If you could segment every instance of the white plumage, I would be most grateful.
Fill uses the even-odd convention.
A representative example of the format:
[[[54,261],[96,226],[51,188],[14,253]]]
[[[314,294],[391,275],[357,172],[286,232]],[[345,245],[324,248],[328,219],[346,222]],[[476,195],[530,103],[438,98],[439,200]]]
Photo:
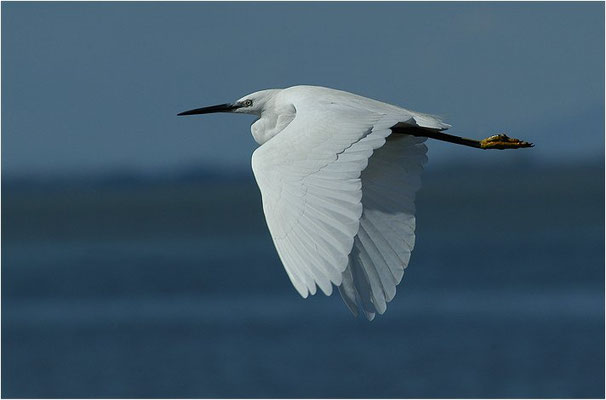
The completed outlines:
[[[415,193],[419,189],[422,167],[426,160],[425,138],[393,133],[391,129],[396,124],[440,130],[449,128],[438,117],[415,112],[345,92],[314,86],[298,86],[290,88],[261,91],[244,97],[235,103],[194,110],[183,115],[219,111],[226,111],[255,114],[260,118],[250,128],[260,146],[252,155],[252,168],[262,195],[265,217],[278,254],[293,285],[303,298],[316,293],[318,287],[328,296],[336,285],[346,304],[356,316],[359,309],[369,319],[383,313],[394,296],[408,264],[415,241]]]

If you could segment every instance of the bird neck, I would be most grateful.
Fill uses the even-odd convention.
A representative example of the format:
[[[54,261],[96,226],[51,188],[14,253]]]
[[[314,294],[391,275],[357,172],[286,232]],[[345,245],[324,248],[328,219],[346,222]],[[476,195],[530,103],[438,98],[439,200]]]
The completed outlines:
[[[251,127],[251,132],[256,142],[260,145],[265,143],[285,129],[292,121],[295,117],[296,113],[294,106],[290,105],[280,109],[279,112],[263,112],[258,120],[253,123]]]

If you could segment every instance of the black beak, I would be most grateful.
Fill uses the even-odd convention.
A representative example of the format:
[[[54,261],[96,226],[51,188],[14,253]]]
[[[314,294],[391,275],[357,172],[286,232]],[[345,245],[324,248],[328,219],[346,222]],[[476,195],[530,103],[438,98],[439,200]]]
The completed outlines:
[[[223,104],[206,107],[194,109],[182,112],[176,115],[181,116],[203,114],[222,112],[230,112],[241,107],[235,104],[227,103]]]

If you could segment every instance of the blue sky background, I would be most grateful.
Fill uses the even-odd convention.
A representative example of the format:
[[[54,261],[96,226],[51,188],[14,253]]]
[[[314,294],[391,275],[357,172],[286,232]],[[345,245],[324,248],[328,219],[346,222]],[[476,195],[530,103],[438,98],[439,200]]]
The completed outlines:
[[[432,141],[429,154],[432,165],[461,162],[524,162],[537,164],[604,160],[604,3],[139,3],[2,3],[2,168],[4,177],[27,174],[100,173],[124,170],[149,173],[198,166],[248,170],[252,151],[256,146],[249,132],[250,116],[218,115],[176,118],[177,111],[230,101],[256,90],[300,84],[314,84],[338,88],[424,112],[440,114],[453,125],[452,133],[479,138],[501,131],[536,143],[535,149],[516,152],[484,152]]]

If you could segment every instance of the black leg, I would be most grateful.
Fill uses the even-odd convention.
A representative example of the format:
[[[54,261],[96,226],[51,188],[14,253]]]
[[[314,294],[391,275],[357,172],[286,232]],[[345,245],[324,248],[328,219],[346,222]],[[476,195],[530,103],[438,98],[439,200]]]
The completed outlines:
[[[439,130],[411,126],[403,124],[397,124],[391,128],[392,132],[396,134],[405,134],[415,136],[426,137],[442,141],[483,149],[512,149],[529,147],[533,147],[532,143],[527,142],[512,138],[510,138],[504,134],[494,135],[482,140],[478,140],[470,139],[448,134]]]

